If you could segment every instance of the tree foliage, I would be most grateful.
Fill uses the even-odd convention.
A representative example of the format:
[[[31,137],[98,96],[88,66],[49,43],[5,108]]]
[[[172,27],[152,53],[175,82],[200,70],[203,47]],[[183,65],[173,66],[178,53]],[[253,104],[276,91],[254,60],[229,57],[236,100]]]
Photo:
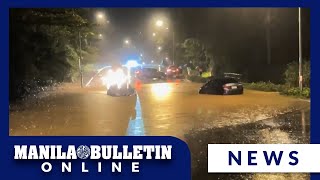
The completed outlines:
[[[92,38],[93,32],[93,28],[86,16],[87,13],[85,9],[10,9],[10,87],[13,89],[23,81],[30,81],[37,80],[44,81],[51,80],[52,82],[75,81],[79,74],[78,65],[79,55],[79,31],[81,35],[82,51],[84,58],[93,52],[94,47],[89,46],[87,42]],[[85,59],[83,63],[89,63]]]
[[[298,62],[295,61],[287,65],[287,68],[284,74],[286,84],[290,87],[298,87],[299,83],[299,66]],[[310,87],[310,61],[303,61],[302,67],[303,81],[303,86],[306,87]]]
[[[199,40],[195,38],[189,38],[179,45],[178,55],[178,59],[180,64],[190,64],[193,66],[199,66],[203,68],[208,68],[213,59],[213,56],[211,51]]]

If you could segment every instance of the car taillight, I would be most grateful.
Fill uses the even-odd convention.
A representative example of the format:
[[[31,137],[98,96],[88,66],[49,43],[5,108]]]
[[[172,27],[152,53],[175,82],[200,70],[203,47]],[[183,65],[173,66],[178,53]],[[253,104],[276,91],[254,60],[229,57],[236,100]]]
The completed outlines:
[[[172,69],[167,69],[167,72],[170,72],[171,70]]]
[[[179,69],[176,69],[176,71],[179,71]]]

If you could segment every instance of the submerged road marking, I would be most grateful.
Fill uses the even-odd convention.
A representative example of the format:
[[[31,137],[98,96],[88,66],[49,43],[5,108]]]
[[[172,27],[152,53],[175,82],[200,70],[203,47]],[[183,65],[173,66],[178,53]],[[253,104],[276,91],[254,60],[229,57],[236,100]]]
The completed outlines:
[[[130,119],[128,125],[127,132],[127,136],[145,136],[144,122],[142,116],[142,110],[140,100],[138,94],[136,96],[136,103],[135,108],[136,114],[135,119]]]

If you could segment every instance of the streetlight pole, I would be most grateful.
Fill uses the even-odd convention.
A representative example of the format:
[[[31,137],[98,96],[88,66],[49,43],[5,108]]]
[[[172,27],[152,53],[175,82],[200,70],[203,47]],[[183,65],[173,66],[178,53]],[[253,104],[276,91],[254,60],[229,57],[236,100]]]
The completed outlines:
[[[271,63],[271,44],[270,33],[271,17],[271,11],[270,13],[271,9],[269,8],[267,8],[266,19],[266,35],[267,51],[267,64],[270,65]]]
[[[81,40],[81,35],[79,30],[78,34],[79,44],[79,68],[80,78],[81,84],[81,88],[83,88],[83,81],[82,66],[81,62],[82,58],[82,49],[81,45],[82,47]]]
[[[172,28],[172,65],[175,65],[175,33],[173,29],[175,28]],[[164,22],[161,20],[157,20],[155,23],[156,26],[159,27],[163,27]],[[156,33],[153,33],[153,36],[156,36]],[[169,27],[165,28],[167,30],[170,28],[167,28]]]
[[[173,30],[173,45],[172,49],[173,47],[172,54],[173,52],[172,60],[172,64],[175,65],[175,34]]]
[[[302,30],[301,23],[301,8],[299,7],[298,19],[299,25],[299,88],[301,91],[303,87],[303,83],[301,82],[303,82],[302,67],[302,35],[301,28]]]

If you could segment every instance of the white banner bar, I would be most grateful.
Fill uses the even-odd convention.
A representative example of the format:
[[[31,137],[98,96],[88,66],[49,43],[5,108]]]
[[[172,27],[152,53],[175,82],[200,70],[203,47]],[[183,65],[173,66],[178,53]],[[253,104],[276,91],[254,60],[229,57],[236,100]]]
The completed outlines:
[[[320,172],[320,144],[208,144],[208,173],[244,173],[249,172],[272,172],[287,173],[291,172],[312,173]]]

